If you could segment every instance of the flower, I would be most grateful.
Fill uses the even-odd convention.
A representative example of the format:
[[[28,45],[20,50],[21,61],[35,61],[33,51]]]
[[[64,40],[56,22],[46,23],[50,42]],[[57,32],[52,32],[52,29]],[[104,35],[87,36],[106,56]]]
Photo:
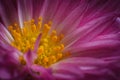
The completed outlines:
[[[9,0],[5,1],[1,0],[0,3],[0,61],[0,79],[15,80],[119,80],[120,78],[120,33],[120,19],[119,15],[120,9],[119,0],[114,1],[112,0],[29,0],[29,2],[26,0]]]

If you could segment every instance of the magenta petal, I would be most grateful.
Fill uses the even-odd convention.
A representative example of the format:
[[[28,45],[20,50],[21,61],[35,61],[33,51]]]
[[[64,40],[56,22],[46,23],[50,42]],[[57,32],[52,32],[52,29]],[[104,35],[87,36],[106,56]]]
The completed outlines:
[[[7,60],[9,63],[9,60],[13,62],[14,63],[18,64],[19,62],[18,56],[19,57],[20,56],[20,52],[18,51],[14,48],[8,44],[3,43],[5,42],[0,41],[0,53],[1,51],[0,55],[1,59],[0,57],[1,60],[3,59],[4,60],[3,63],[5,61],[4,58],[7,58],[6,62]],[[2,62],[3,61],[1,61],[1,62]]]
[[[3,41],[4,41],[8,44],[10,44],[10,43],[13,39],[11,35],[7,29],[4,25],[0,23],[0,40]]]
[[[3,1],[5,0],[0,0],[0,18],[2,18],[2,22],[3,22],[5,26],[6,24],[6,27],[10,25],[11,23],[18,22],[18,17],[15,3],[17,3],[15,1],[11,0]],[[8,13],[9,13],[9,14],[8,15]]]
[[[120,80],[120,26],[120,0],[65,0],[13,0],[0,0],[0,22],[7,26],[12,24],[17,23],[22,27],[24,22],[33,19],[31,18],[35,19],[35,23],[37,26],[37,21],[40,16],[42,16],[42,25],[43,25],[49,21],[52,21],[52,25],[49,34],[52,30],[56,30],[57,34],[57,35],[62,34],[64,34],[64,37],[61,42],[65,45],[65,49],[62,53],[70,51],[71,55],[68,59],[68,57],[55,63],[48,68],[45,68],[40,65],[34,64],[33,62],[36,57],[36,53],[39,45],[39,41],[41,38],[41,33],[38,37],[35,44],[34,49],[33,51],[29,50],[24,54],[23,55],[26,62],[26,65],[21,65],[20,61],[19,60],[19,56],[22,54],[14,48],[9,45],[11,43],[12,39],[10,41],[10,37],[11,37],[6,29],[1,23],[0,26],[0,80],[6,80],[4,79],[13,80],[67,80]],[[41,31],[43,28],[42,26]],[[47,53],[46,50],[45,53]]]
[[[37,50],[39,46],[41,37],[43,35],[39,34],[37,38],[35,43],[33,52],[36,53],[37,53]]]
[[[29,67],[33,64],[34,56],[35,58],[35,53],[30,50],[27,50],[29,51],[25,53],[24,56],[27,66]]]
[[[80,69],[77,65],[67,64],[60,64],[63,66],[58,66],[58,68],[57,69],[53,69],[54,72],[53,75],[56,79],[61,80],[78,80],[84,78],[84,75]]]
[[[10,79],[11,77],[12,76],[8,73],[10,72],[8,72],[4,69],[3,69],[1,70],[0,71],[0,78],[5,79]]]
[[[32,65],[34,60],[36,57],[36,55],[39,44],[41,38],[41,34],[39,34],[34,46],[34,50],[33,51],[29,49],[24,55],[25,60],[28,66],[31,66]]]
[[[45,0],[33,0],[33,17],[36,21],[40,15],[41,12],[44,4]]]
[[[97,78],[101,79],[100,80],[104,79],[102,80],[118,80],[119,78],[119,74],[120,70],[116,71],[116,67],[118,69],[120,69],[118,66],[120,66],[120,59],[119,57],[102,59],[97,58],[77,57],[72,57],[74,58],[69,58],[59,62],[51,66],[51,69],[52,67],[54,73],[53,74],[53,75],[56,79],[61,80],[61,79],[63,80],[67,79],[68,80],[68,79],[73,80],[87,80],[91,79],[94,80],[98,80]],[[80,76],[77,76],[78,75]]]
[[[32,7],[33,9],[32,0],[27,1],[25,0],[18,0],[17,3],[18,11],[18,15],[20,27],[24,27],[23,26],[24,21],[29,20],[33,19],[32,18],[32,13],[33,15],[32,9],[33,11]]]
[[[40,66],[34,65],[31,66],[32,74],[33,75],[36,77],[41,78],[44,80],[54,80],[54,78],[52,76],[51,72],[50,72],[46,69]]]
[[[0,80],[5,80],[6,79],[11,80],[12,78],[12,80],[17,77],[22,73],[23,69],[18,68],[20,67],[22,68],[22,66],[19,61],[19,58],[18,58],[20,54],[19,53],[17,50],[9,45],[6,44],[0,41]]]

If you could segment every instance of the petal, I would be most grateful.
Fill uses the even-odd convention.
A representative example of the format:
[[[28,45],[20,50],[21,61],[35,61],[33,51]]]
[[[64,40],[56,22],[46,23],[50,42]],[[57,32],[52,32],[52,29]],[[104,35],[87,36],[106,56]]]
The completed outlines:
[[[0,41],[0,79],[4,79],[2,80],[6,79],[10,79],[9,80],[19,76],[22,72],[22,69],[21,71],[19,67],[22,67],[19,61],[19,57],[20,53],[14,48],[9,45],[5,44],[4,42]]]
[[[34,65],[33,66],[32,64],[31,69],[34,73],[32,73],[33,75],[39,78],[41,78],[45,80],[54,80],[54,79],[51,74],[48,70],[40,66]]]
[[[37,54],[37,50],[39,46],[41,37],[41,34],[39,34],[37,39],[36,40],[34,47],[34,50],[33,51],[29,49],[24,55],[25,60],[28,66],[30,66],[34,63],[34,59],[37,57],[36,52]]]
[[[120,54],[116,51],[119,51],[120,45],[119,36],[118,38],[119,33],[118,35],[116,34],[107,34],[109,35],[99,36],[96,38],[95,39],[95,40],[89,42],[83,43],[80,44],[80,45],[69,48],[68,50],[70,50],[73,56],[80,56],[95,57],[100,57],[113,56],[117,56]]]
[[[88,23],[87,23],[84,25],[78,28],[76,29],[78,30],[75,30],[64,38],[63,41],[67,46],[68,44],[67,48],[68,47],[72,45],[76,43],[74,42],[83,42],[81,43],[86,42],[87,42],[93,39],[97,36],[102,35],[110,34],[110,32],[113,33],[114,32],[115,33],[116,32],[117,34],[119,27],[112,23],[114,23],[115,22],[114,17],[106,16],[102,16],[104,17],[100,17],[94,20],[92,20]]]
[[[39,19],[37,18],[41,16],[43,7],[45,0],[33,0],[33,17],[36,21],[37,20]]]
[[[10,79],[11,77],[9,73],[5,70],[1,69],[3,70],[0,70],[0,78],[5,79]]]
[[[57,68],[53,68],[53,75],[56,79],[61,80],[78,80],[83,78],[84,76],[82,72],[77,65],[71,66],[73,65],[67,64],[61,64],[61,66],[57,67],[58,66],[53,66],[58,68],[56,69]]]
[[[119,2],[113,2],[112,4],[112,1],[103,1],[103,2],[98,0],[97,1],[93,1],[89,2],[88,0],[88,2],[86,1],[81,4],[83,5],[78,6],[78,10],[76,7],[75,13],[83,13],[79,16],[73,16],[76,14],[72,14],[72,11],[71,14],[71,18],[70,18],[67,20],[65,20],[69,22],[66,22],[65,23],[66,27],[65,25],[62,32],[65,33],[65,37],[63,41],[61,42],[64,42],[68,47],[75,43],[77,41],[81,41],[81,40],[86,42],[87,41],[88,41],[92,39],[96,36],[100,34],[103,34],[103,32],[107,32],[105,33],[108,34],[108,31],[112,33],[112,32],[116,31],[115,28],[117,29],[116,25],[113,23],[115,22],[117,17],[119,16],[115,14],[118,12],[119,14],[119,8],[115,7],[120,5],[117,3]],[[70,20],[73,21],[70,19],[74,19],[74,17],[78,17],[77,18],[76,22],[79,23],[78,24],[74,26],[72,26],[72,25],[70,21]],[[59,30],[61,30],[60,28],[63,26],[60,26],[59,28],[58,26]],[[109,6],[110,3],[113,6]],[[80,11],[83,10],[82,12],[77,12]],[[78,22],[77,22],[77,20],[80,21]],[[66,29],[70,28],[69,29],[69,30]],[[66,23],[68,24],[67,26]],[[68,27],[71,26],[73,27]],[[62,23],[61,25],[63,25]],[[89,33],[89,37],[88,35]]]
[[[21,53],[11,46],[4,43],[5,42],[0,41],[0,50],[1,54],[0,55],[1,55],[1,59],[5,60],[4,59],[3,55],[4,57],[4,55],[8,57],[8,61],[9,59],[15,63],[16,63],[20,62],[18,61],[18,57],[22,54]]]
[[[32,11],[33,10],[32,7],[33,9],[32,0],[29,0],[29,2],[25,0],[19,0],[17,1],[18,11],[18,15],[20,27],[24,27],[23,26],[24,21],[31,20],[33,16],[31,15],[33,14]]]
[[[66,34],[75,28],[76,28],[76,27],[79,23],[80,18],[77,17],[80,17],[81,13],[85,7],[83,9],[79,10],[82,6],[83,5],[85,4],[80,4],[81,1],[77,0],[71,1],[73,0],[64,0],[66,1],[61,1],[57,10],[56,11],[55,16],[53,18],[53,23],[54,21],[53,26],[52,28],[57,30],[58,34],[62,33],[65,34]],[[69,27],[69,31],[65,30],[67,29],[68,29]],[[71,27],[70,29],[70,26],[74,26],[75,27]],[[77,14],[78,13],[80,14]]]
[[[53,71],[53,76],[58,80],[62,80],[60,79],[65,80],[80,80],[78,79],[84,80],[88,80],[90,79],[95,80],[99,79],[99,80],[103,79],[106,80],[110,79],[108,80],[115,80],[119,79],[119,75],[117,75],[117,73],[111,70],[114,69],[118,68],[116,69],[120,68],[116,66],[116,61],[118,65],[120,61],[119,59],[120,59],[120,58],[111,58],[110,57],[107,59],[108,58],[104,59],[97,58],[81,57],[72,57],[74,58],[69,58],[61,61],[57,63],[52,65],[51,67]],[[111,63],[113,65],[111,69],[110,67]]]
[[[29,68],[33,63],[35,55],[35,53],[30,50],[29,50],[24,54],[24,58],[26,62],[26,64]]]
[[[16,4],[15,0],[14,1],[12,0],[6,0],[8,1],[1,0],[0,3],[0,17],[1,17],[3,22],[6,27],[10,25],[12,24],[10,23],[13,23],[18,22],[18,18],[17,13],[16,6],[15,2]],[[8,13],[9,13],[9,14],[8,15]]]
[[[35,46],[33,51],[35,52],[33,53],[37,53],[37,50],[39,46],[40,42],[40,41],[42,34],[39,34],[37,38],[34,46]]]
[[[0,38],[1,40],[6,42],[6,43],[10,44],[11,41],[13,41],[13,37],[12,36],[9,32],[5,27],[4,25],[0,23]]]
[[[115,51],[119,50],[120,46],[120,37],[119,32],[120,34],[119,29],[120,31],[119,25],[116,24],[116,21],[117,17],[104,16],[104,17],[99,18],[95,20],[91,21],[83,26],[78,28],[78,29],[69,35],[64,38],[63,41],[64,42],[65,40],[65,44],[67,42],[66,46],[65,51],[71,51],[72,55],[78,56],[82,56],[83,54],[83,56],[96,57],[94,56],[98,57],[103,56],[101,57],[107,56],[111,56],[111,53],[113,57]],[[112,44],[109,44],[110,43]],[[110,54],[107,54],[108,53]]]

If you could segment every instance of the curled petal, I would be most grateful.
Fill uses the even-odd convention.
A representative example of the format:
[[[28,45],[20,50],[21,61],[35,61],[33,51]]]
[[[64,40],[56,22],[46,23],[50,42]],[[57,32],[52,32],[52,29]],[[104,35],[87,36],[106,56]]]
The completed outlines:
[[[30,50],[29,50],[25,53],[24,57],[27,65],[29,68],[33,63],[34,58],[33,60],[34,56],[35,53]]]

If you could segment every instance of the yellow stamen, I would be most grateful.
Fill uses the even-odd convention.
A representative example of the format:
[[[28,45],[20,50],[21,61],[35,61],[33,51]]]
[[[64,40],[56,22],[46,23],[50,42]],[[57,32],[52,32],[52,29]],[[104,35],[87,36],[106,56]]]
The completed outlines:
[[[15,23],[13,26],[9,26],[8,29],[12,35],[14,39],[15,40],[11,42],[11,45],[18,49],[19,50],[24,53],[28,51],[28,49],[32,49],[33,51],[35,43],[37,38],[39,34],[42,34],[42,37],[41,37],[39,46],[37,50],[37,56],[35,60],[34,59],[34,63],[42,66],[47,67],[56,62],[60,60],[66,56],[65,52],[64,54],[63,52],[64,48],[64,44],[59,42],[63,39],[64,35],[63,34],[57,35],[57,31],[53,29],[51,33],[48,33],[51,28],[52,24],[52,22],[51,21],[47,23],[42,25],[42,18],[40,18],[42,17],[38,18],[38,21],[35,25],[35,23],[34,19],[33,19],[29,21],[24,22],[24,24],[23,28],[20,29],[19,25]],[[25,60],[24,60],[23,56],[20,56],[19,59],[22,64],[25,64]],[[67,54],[68,56],[68,53]]]
[[[20,55],[19,59],[21,62],[21,64],[25,65],[26,63],[22,55],[21,57]]]

